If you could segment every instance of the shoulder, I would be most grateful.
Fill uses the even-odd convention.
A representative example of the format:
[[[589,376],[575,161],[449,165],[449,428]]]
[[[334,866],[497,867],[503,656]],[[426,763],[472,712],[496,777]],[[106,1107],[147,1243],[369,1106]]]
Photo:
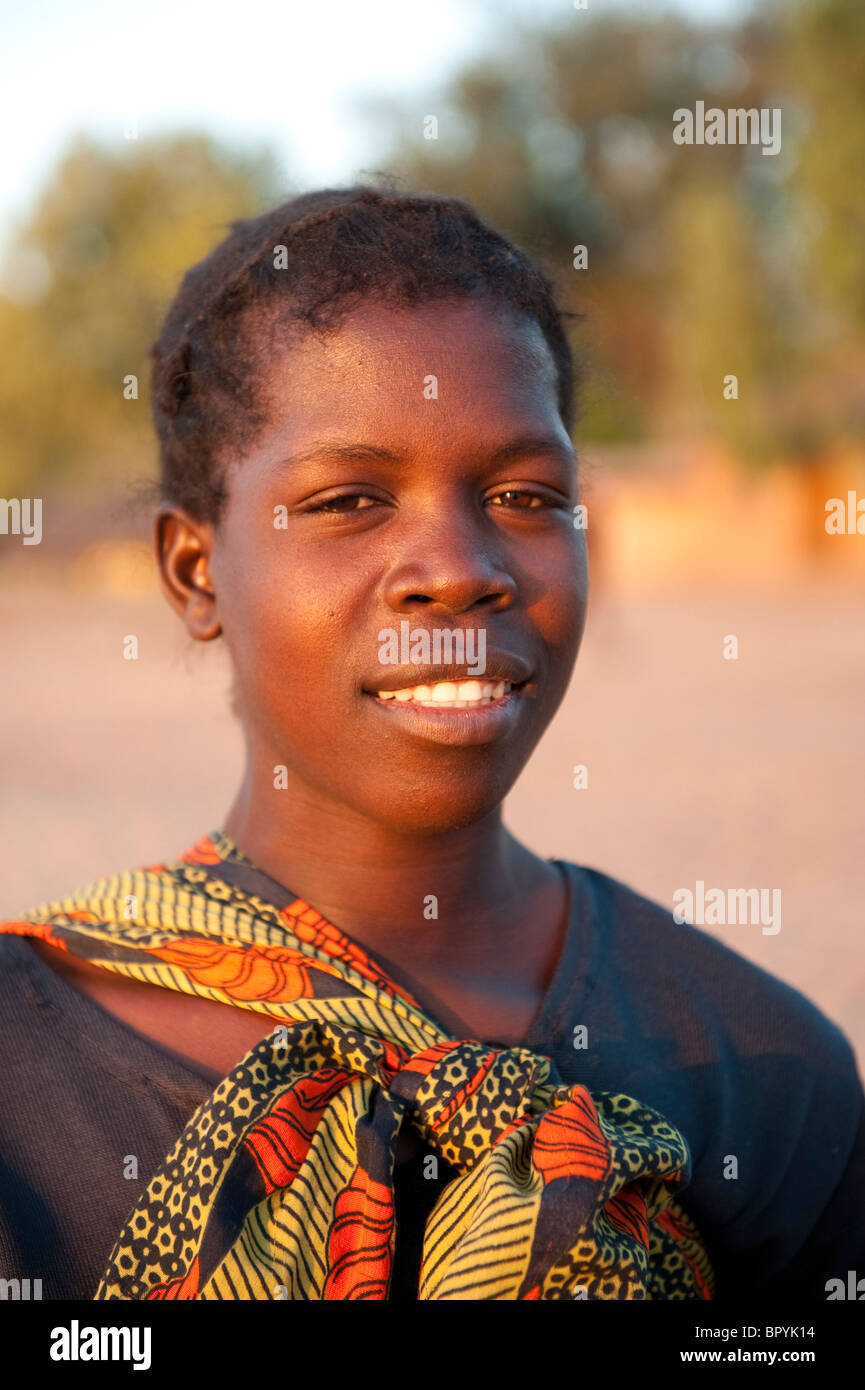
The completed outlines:
[[[738,1282],[750,1278],[754,1289],[776,1287],[788,1268],[800,1272],[799,1291],[816,1289],[826,1267],[832,1274],[832,1252],[853,1241],[851,1256],[865,1257],[865,1217],[854,1177],[863,1162],[863,1090],[854,1052],[843,1032],[806,996],[704,930],[676,922],[672,911],[600,871],[571,866],[580,879],[585,942],[591,940],[591,1011],[598,1047],[585,1066],[597,1085],[628,1091],[664,1112],[685,1134],[692,1154],[693,1172],[688,1196],[693,1216],[714,1242],[713,1253],[721,1270],[734,1270]],[[760,931],[759,926],[718,927],[729,932]]]
[[[58,1025],[64,1021],[63,1013],[57,1006],[57,986],[63,987],[60,977],[39,956],[30,937],[0,930],[0,1033],[8,1050],[7,1055],[15,1073],[21,1073],[44,1064],[46,1054],[51,1052]],[[10,1067],[5,1067],[0,1078],[0,1086],[10,1081]]]
[[[766,1058],[774,1056],[796,1063],[800,1084],[803,1065],[808,1071],[838,1072],[859,1089],[854,1054],[843,1032],[803,993],[745,957],[737,949],[705,930],[676,921],[671,910],[601,871],[571,866],[581,876],[593,921],[597,971],[626,991],[635,1009],[677,1020],[678,1031],[698,1045],[699,1038],[713,1035],[743,1055]],[[717,929],[731,933],[760,932],[760,926],[743,924]]]
[[[31,975],[42,967],[28,943],[28,938],[20,934],[0,930],[0,997],[12,1000],[20,995],[22,977]]]

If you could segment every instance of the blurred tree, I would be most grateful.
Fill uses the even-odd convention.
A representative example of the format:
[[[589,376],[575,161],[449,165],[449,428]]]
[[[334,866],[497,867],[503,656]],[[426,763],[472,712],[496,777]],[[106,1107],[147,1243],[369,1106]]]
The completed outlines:
[[[418,101],[378,103],[367,108],[395,135],[388,164],[410,184],[459,195],[556,269],[569,307],[586,310],[587,324],[574,336],[579,355],[590,364],[580,434],[588,440],[632,440],[677,427],[722,438],[746,460],[758,462],[785,450],[796,428],[789,384],[801,365],[813,374],[818,366],[806,353],[816,318],[796,262],[800,227],[791,194],[791,177],[797,176],[796,142],[809,89],[821,113],[830,109],[838,72],[848,91],[828,127],[845,122],[865,131],[861,76],[865,11],[860,0],[804,0],[791,47],[784,7],[734,25],[700,26],[680,19],[574,14],[550,29],[510,27],[508,47],[461,72],[444,90]],[[860,135],[839,132],[832,161],[822,167],[819,152],[832,133],[819,125],[812,183],[829,185],[834,242],[845,249],[826,253],[840,294],[864,293]],[[769,157],[750,145],[677,146],[672,141],[673,112],[701,100],[710,107],[782,108],[783,152]],[[721,382],[731,372],[739,377],[739,401],[724,401]],[[573,269],[572,249],[581,242],[588,248],[588,269]],[[835,65],[832,46],[847,42],[857,52]],[[438,115],[438,139],[425,139],[424,116]]]
[[[436,94],[366,107],[383,125],[390,150],[377,164],[401,175],[407,185],[460,195],[553,268],[568,305],[587,314],[574,336],[578,357],[589,364],[580,434],[585,440],[634,441],[679,430],[722,438],[745,460],[816,453],[839,430],[865,437],[865,199],[865,5],[859,0],[778,0],[757,18],[709,28],[672,17],[599,16],[575,11],[550,29],[506,20],[502,51],[470,64]],[[272,156],[233,153],[202,134],[131,142],[108,150],[81,136],[72,143],[10,248],[0,286],[0,492],[28,495],[47,481],[103,485],[148,473],[154,452],[147,403],[148,347],[180,274],[220,238],[226,223],[289,196]],[[676,146],[672,140],[673,112],[701,101],[721,107],[782,107],[783,151],[768,158],[755,146]],[[723,400],[723,377],[738,376],[739,401]],[[123,379],[138,376],[139,401],[123,400]],[[438,139],[423,138],[428,114],[438,118]],[[576,246],[587,247],[587,268],[573,265]]]
[[[146,472],[153,446],[149,420],[147,350],[182,272],[213,245],[232,218],[256,213],[286,192],[270,154],[234,154],[203,134],[137,141],[109,150],[79,136],[60,160],[32,214],[11,243],[0,288],[0,472],[4,494],[34,495],[48,481],[63,479],[70,484],[120,483]],[[138,401],[123,398],[123,381],[129,374],[138,377]]]
[[[820,287],[842,325],[865,329],[865,7],[860,0],[798,0],[785,11],[788,17],[785,63],[787,82],[795,90],[803,109],[803,127],[791,182],[809,247],[809,260],[818,274]]]
[[[818,459],[832,440],[865,439],[865,121],[865,7],[860,0],[793,0],[779,11],[784,38],[782,76],[785,89],[795,94],[794,150],[786,192],[785,292],[791,310],[791,368],[783,391],[778,392],[778,426],[792,454],[805,462]]]
[[[753,254],[754,228],[749,225],[742,202],[732,197],[723,185],[707,177],[680,193],[671,205],[668,225],[674,265],[666,321],[668,335],[664,354],[668,370],[666,389],[668,420],[691,432],[709,431],[729,444],[740,457],[756,461],[772,453],[772,426],[764,384],[769,364],[770,340],[758,278],[760,267]]]

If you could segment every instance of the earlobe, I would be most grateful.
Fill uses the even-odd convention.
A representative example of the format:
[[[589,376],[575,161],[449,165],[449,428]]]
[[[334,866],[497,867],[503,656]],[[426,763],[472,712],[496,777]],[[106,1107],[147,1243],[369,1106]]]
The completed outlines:
[[[208,523],[198,521],[182,510],[170,504],[163,504],[157,512],[154,525],[154,544],[162,589],[168,601],[184,622],[190,636],[199,641],[211,641],[221,634],[216,598],[209,572],[209,563],[213,542],[213,527]]]

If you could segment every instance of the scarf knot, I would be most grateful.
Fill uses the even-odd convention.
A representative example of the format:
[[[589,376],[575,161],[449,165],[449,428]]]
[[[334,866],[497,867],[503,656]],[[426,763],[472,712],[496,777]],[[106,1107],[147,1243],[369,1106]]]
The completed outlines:
[[[404,1102],[411,1127],[434,1152],[460,1172],[468,1172],[496,1143],[547,1106],[552,1089],[549,1078],[559,1079],[550,1060],[522,1047],[498,1048],[472,1040],[442,1040],[410,1057],[395,1073],[386,1088],[391,1096]]]

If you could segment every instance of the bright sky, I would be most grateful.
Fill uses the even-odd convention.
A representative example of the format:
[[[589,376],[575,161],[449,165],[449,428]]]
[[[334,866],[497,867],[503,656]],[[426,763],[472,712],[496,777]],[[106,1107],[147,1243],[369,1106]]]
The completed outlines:
[[[0,193],[0,242],[23,214],[70,137],[82,129],[109,140],[121,140],[128,121],[135,120],[140,135],[191,125],[230,140],[272,143],[293,180],[304,186],[348,179],[376,165],[377,148],[371,145],[368,127],[353,111],[353,103],[365,96],[417,93],[419,98],[474,53],[498,47],[512,15],[525,22],[568,14],[577,25],[587,17],[569,0],[283,0],[146,0],[141,4],[124,4],[119,0],[0,0],[0,127],[5,135]],[[732,18],[748,7],[747,0],[668,0],[666,8],[714,21]],[[656,0],[587,0],[590,13],[608,7],[657,12]]]

